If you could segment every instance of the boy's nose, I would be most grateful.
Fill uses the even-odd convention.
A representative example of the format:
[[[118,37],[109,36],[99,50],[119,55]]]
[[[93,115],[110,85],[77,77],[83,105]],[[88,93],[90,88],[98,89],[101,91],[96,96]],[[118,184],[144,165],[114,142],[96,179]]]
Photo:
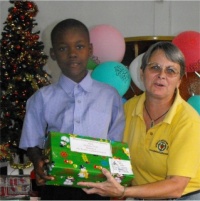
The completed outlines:
[[[76,56],[76,49],[74,48],[69,48],[69,49],[68,53],[70,57],[72,57]]]

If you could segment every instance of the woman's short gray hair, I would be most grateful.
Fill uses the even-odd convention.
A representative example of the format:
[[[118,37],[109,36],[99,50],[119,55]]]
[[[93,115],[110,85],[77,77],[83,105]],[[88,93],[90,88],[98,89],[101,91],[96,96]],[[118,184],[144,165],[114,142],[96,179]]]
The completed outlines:
[[[179,64],[180,66],[180,76],[183,77],[185,73],[185,58],[183,54],[180,49],[171,42],[161,41],[162,42],[158,42],[150,46],[148,50],[147,50],[143,56],[142,60],[141,69],[144,71],[150,58],[155,51],[158,50],[162,50],[165,54],[167,58],[171,61]]]

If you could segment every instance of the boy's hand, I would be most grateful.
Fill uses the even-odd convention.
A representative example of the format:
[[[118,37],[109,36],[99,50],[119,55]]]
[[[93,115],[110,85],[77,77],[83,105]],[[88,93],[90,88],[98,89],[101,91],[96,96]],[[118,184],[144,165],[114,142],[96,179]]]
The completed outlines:
[[[45,185],[45,182],[48,180],[54,180],[54,177],[50,176],[48,176],[46,172],[46,168],[49,162],[49,160],[44,158],[45,159],[38,160],[37,164],[34,165],[34,168],[36,176],[36,182],[38,186]]]
[[[54,180],[54,177],[50,176],[48,176],[46,172],[48,163],[49,163],[49,160],[42,155],[42,150],[40,148],[36,147],[32,147],[27,149],[27,154],[29,158],[33,164],[36,177],[36,181],[37,185],[45,185],[45,182],[48,180]]]

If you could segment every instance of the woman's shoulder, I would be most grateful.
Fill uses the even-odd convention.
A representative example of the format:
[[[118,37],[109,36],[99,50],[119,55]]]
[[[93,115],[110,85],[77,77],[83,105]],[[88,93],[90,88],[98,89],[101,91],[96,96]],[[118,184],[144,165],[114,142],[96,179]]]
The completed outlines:
[[[131,107],[136,105],[134,104],[137,104],[140,99],[142,95],[134,95],[134,96],[126,101],[124,105],[126,107]]]
[[[180,116],[184,116],[188,118],[195,119],[199,121],[200,121],[200,116],[196,110],[187,102],[184,100],[183,100],[181,104],[178,106],[179,114]]]

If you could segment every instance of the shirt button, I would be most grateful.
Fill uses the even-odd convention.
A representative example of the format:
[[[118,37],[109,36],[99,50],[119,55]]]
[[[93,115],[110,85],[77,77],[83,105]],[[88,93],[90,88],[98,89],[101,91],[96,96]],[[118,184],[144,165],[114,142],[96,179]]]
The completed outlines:
[[[79,103],[81,103],[81,100],[76,101]]]
[[[77,122],[79,125],[80,121],[81,120],[76,120],[76,124]]]
[[[150,135],[153,135],[152,131],[151,133],[150,131]]]

